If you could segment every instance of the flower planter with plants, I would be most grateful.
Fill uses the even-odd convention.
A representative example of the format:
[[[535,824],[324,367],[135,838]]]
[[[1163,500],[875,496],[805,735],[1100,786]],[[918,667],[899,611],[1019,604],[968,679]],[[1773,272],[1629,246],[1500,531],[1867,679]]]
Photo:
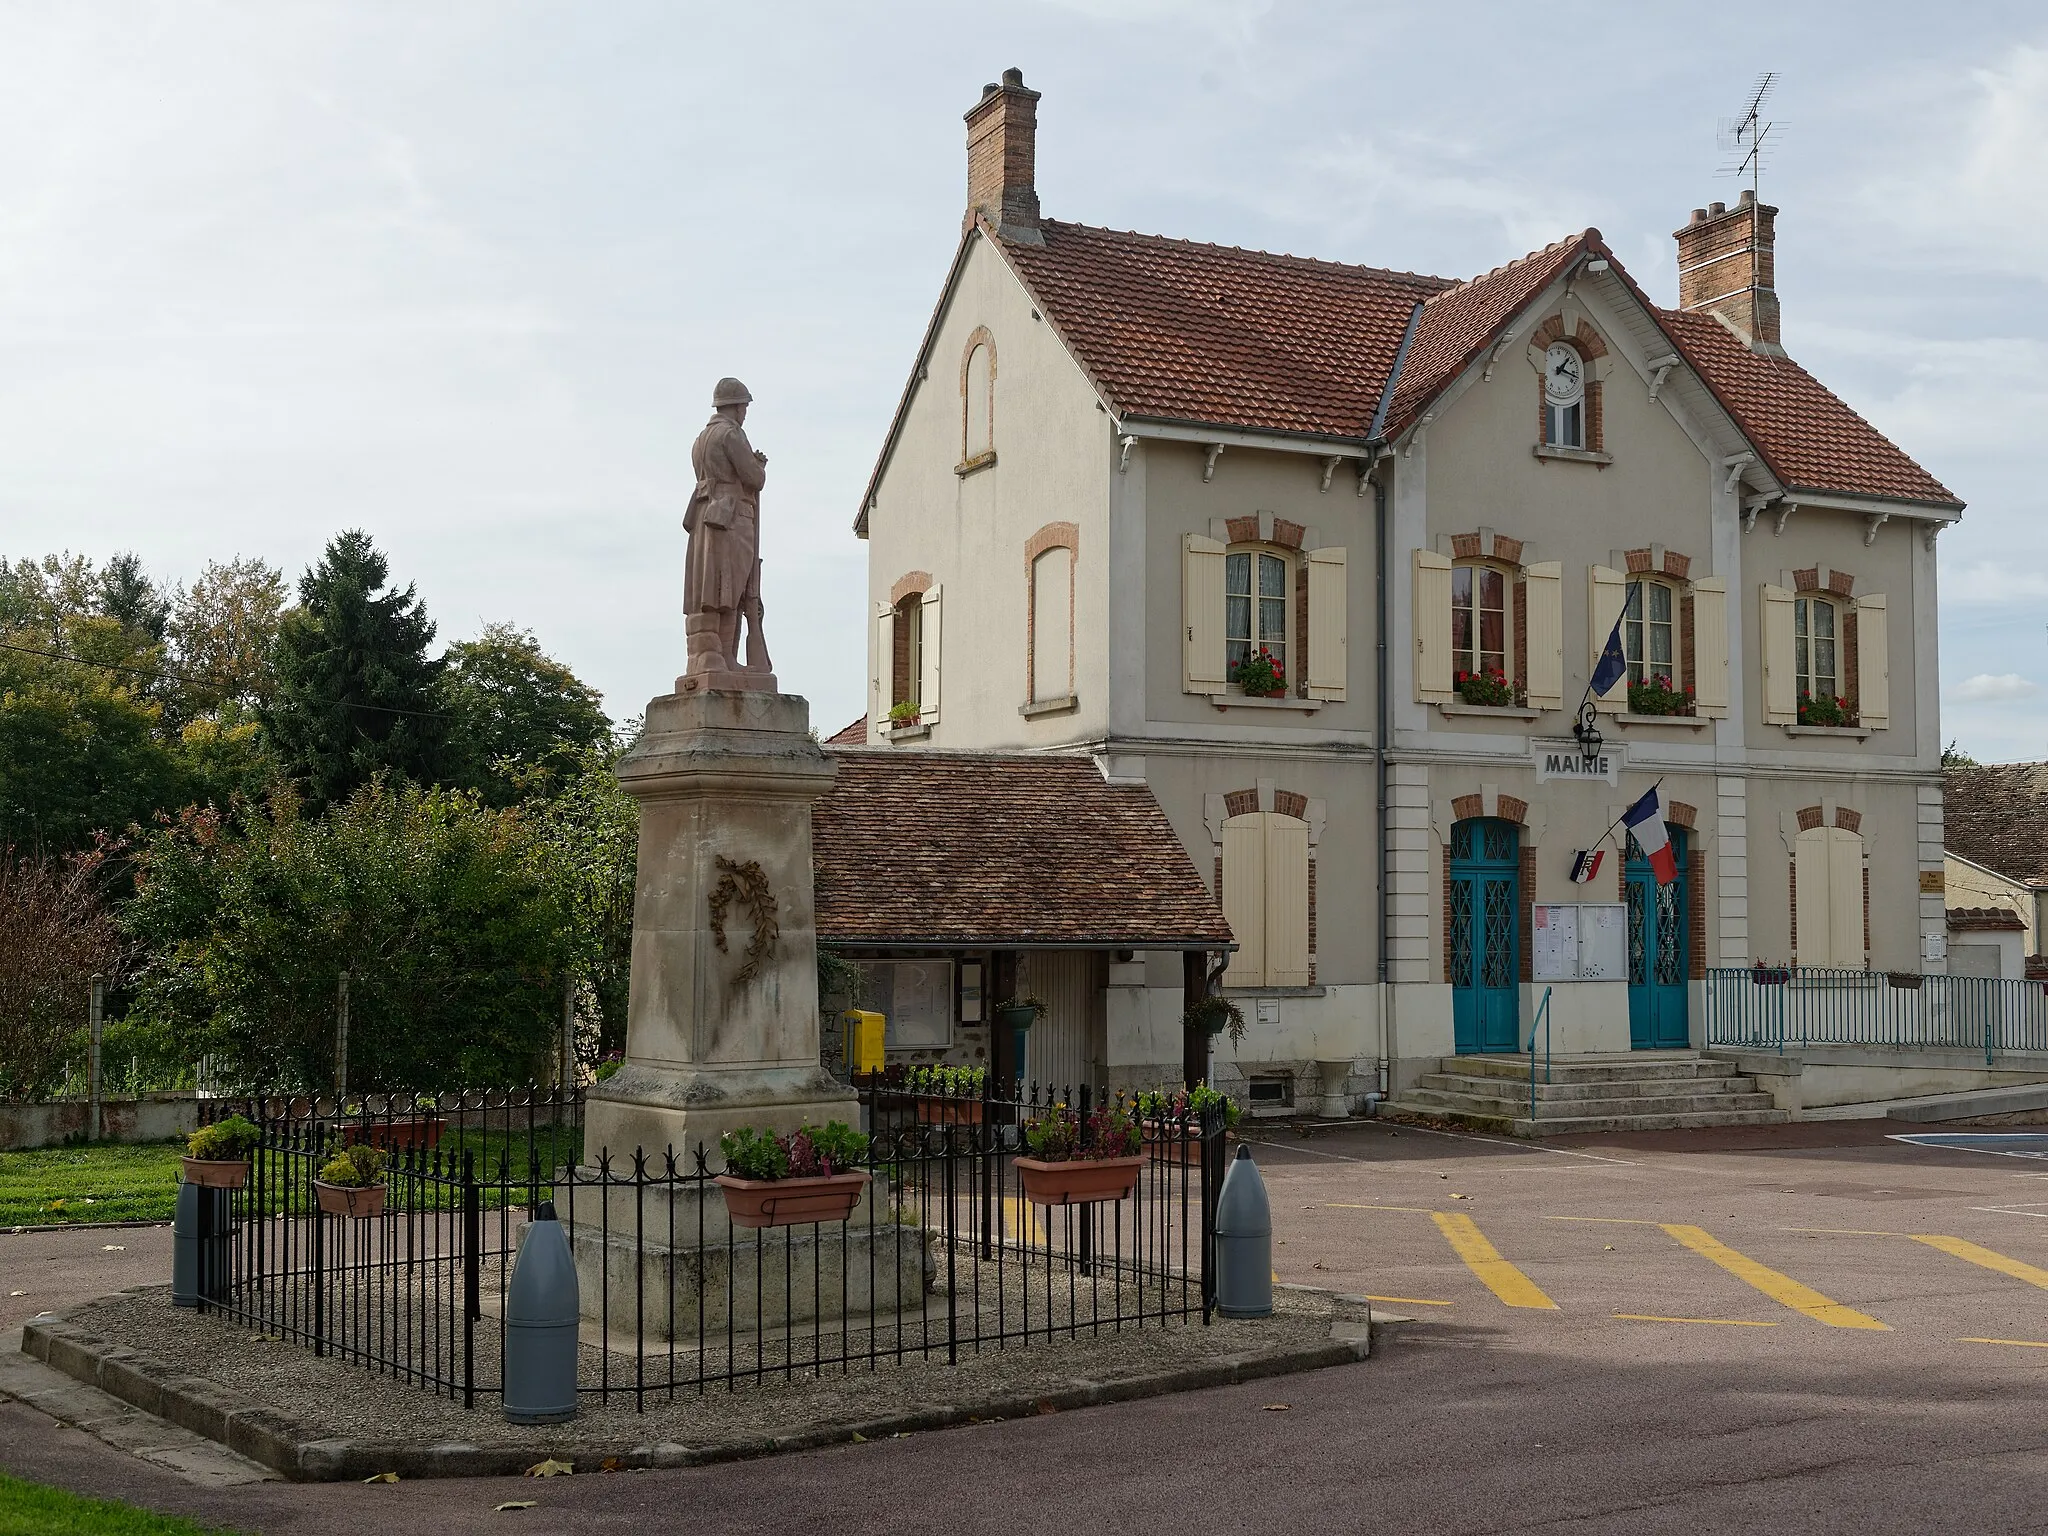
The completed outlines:
[[[748,1126],[722,1135],[720,1145],[727,1167],[715,1180],[724,1193],[729,1218],[735,1227],[754,1229],[844,1221],[852,1214],[872,1176],[855,1166],[866,1155],[871,1138],[836,1120],[822,1127],[804,1126],[791,1135],[765,1133]]]
[[[891,730],[902,730],[914,727],[921,723],[921,707],[918,703],[910,701],[900,701],[891,707],[887,716]]]
[[[994,1010],[995,1019],[1000,1026],[1013,1030],[1029,1029],[1047,1010],[1047,1004],[1032,995],[1020,998],[1010,998],[999,1003]]]
[[[1648,716],[1691,717],[1697,712],[1693,687],[1677,688],[1669,676],[1647,676],[1642,681],[1629,683],[1626,706],[1630,713]]]
[[[1135,1117],[1119,1105],[1096,1109],[1084,1124],[1076,1111],[1057,1105],[1044,1110],[1026,1122],[1022,1134],[1028,1154],[1014,1159],[1026,1199],[1041,1206],[1060,1206],[1122,1200],[1130,1195],[1144,1161],[1141,1130]]]
[[[1283,664],[1271,655],[1268,649],[1263,646],[1229,669],[1228,681],[1239,688],[1247,698],[1280,698],[1287,694],[1287,685]]]
[[[915,1100],[917,1117],[920,1122],[940,1124],[980,1124],[985,1116],[983,1099],[987,1075],[984,1067],[922,1066],[911,1069],[906,1085]]]
[[[445,1119],[438,1115],[415,1115],[387,1120],[373,1120],[345,1125],[343,1131],[345,1142],[350,1145],[363,1144],[389,1149],[406,1148],[432,1149],[438,1146],[446,1125]]]
[[[1800,692],[1797,702],[1797,720],[1800,725],[1833,728],[1853,728],[1858,722],[1856,714],[1846,698],[1827,694],[1816,695]]]
[[[1191,1090],[1158,1091],[1139,1095],[1137,1103],[1146,1154],[1153,1163],[1165,1162],[1191,1166],[1200,1161],[1202,1117],[1211,1110],[1221,1110],[1225,1137],[1232,1135],[1242,1112],[1233,1099],[1203,1082]]]
[[[387,1155],[379,1148],[364,1140],[341,1147],[312,1181],[318,1206],[322,1213],[356,1219],[370,1219],[383,1215],[386,1201],[385,1167]]]
[[[185,1182],[208,1188],[241,1189],[247,1184],[251,1169],[250,1155],[262,1139],[259,1128],[241,1115],[233,1115],[219,1122],[201,1127],[190,1135],[186,1154],[182,1160],[182,1175]]]
[[[1500,669],[1489,668],[1476,671],[1459,670],[1454,676],[1454,690],[1465,705],[1477,707],[1509,708],[1522,706],[1526,700],[1525,691],[1506,677]]]

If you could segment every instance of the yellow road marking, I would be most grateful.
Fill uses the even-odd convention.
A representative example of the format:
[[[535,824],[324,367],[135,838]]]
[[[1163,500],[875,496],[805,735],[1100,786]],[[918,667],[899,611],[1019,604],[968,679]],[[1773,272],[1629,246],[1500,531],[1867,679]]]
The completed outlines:
[[[1510,1307],[1557,1310],[1557,1305],[1521,1270],[1502,1257],[1469,1216],[1458,1213],[1431,1212],[1432,1218],[1460,1259],[1503,1303]]]
[[[1393,1296],[1373,1295],[1367,1294],[1366,1299],[1370,1301],[1429,1306],[1450,1306],[1455,1304],[1449,1301]]]
[[[1960,1342],[1972,1342],[2048,1349],[2048,1341],[2037,1341],[1991,1338],[1965,1337]]]
[[[1386,1205],[1327,1202],[1325,1208],[1342,1209],[1360,1209],[1425,1214],[1436,1214],[1428,1208],[1420,1208]]]
[[[1668,1323],[1682,1323],[1726,1326],[1770,1327],[1777,1326],[1776,1322],[1764,1321],[1677,1317],[1642,1314],[1627,1314],[1615,1313],[1616,1319],[1649,1321]]]
[[[2012,1276],[2044,1289],[2048,1289],[2048,1272],[2036,1267],[1959,1238],[1936,1235],[1915,1234],[1912,1239],[1982,1267]]]
[[[1662,1229],[1681,1243],[1785,1306],[1828,1326],[1889,1332],[1889,1325],[1833,1300],[1795,1280],[1756,1261],[1720,1242],[1700,1227],[1685,1224],[1661,1223]]]

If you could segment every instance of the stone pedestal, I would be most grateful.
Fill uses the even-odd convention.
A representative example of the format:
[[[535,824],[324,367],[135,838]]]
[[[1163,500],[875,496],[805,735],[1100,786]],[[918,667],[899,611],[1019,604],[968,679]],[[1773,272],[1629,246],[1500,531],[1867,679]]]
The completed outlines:
[[[680,1159],[704,1144],[716,1170],[720,1134],[740,1126],[785,1132],[831,1120],[857,1122],[857,1097],[820,1066],[811,808],[833,780],[836,767],[808,734],[808,704],[800,697],[770,693],[697,691],[652,700],[643,739],[619,766],[621,785],[641,806],[626,1061],[621,1070],[587,1095],[584,1162],[609,1149],[615,1170],[627,1167],[636,1147],[656,1158],[672,1146]]]

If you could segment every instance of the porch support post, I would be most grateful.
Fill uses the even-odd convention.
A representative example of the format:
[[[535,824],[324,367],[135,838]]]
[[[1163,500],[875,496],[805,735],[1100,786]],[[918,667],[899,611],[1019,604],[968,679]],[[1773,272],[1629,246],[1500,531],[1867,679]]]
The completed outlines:
[[[1208,1077],[1210,1035],[1204,1027],[1183,1021],[1183,1066],[1186,1085],[1191,1089]],[[1183,1000],[1184,1016],[1191,1013],[1208,994],[1208,954],[1198,950],[1183,951]]]

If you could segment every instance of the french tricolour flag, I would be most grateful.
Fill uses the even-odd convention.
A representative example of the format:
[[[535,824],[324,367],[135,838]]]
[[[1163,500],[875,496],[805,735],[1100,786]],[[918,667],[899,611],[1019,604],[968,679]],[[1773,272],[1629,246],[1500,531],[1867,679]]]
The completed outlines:
[[[1673,882],[1676,877],[1675,857],[1667,835],[1658,789],[1653,786],[1623,814],[1623,820],[1643,851],[1660,885]]]

